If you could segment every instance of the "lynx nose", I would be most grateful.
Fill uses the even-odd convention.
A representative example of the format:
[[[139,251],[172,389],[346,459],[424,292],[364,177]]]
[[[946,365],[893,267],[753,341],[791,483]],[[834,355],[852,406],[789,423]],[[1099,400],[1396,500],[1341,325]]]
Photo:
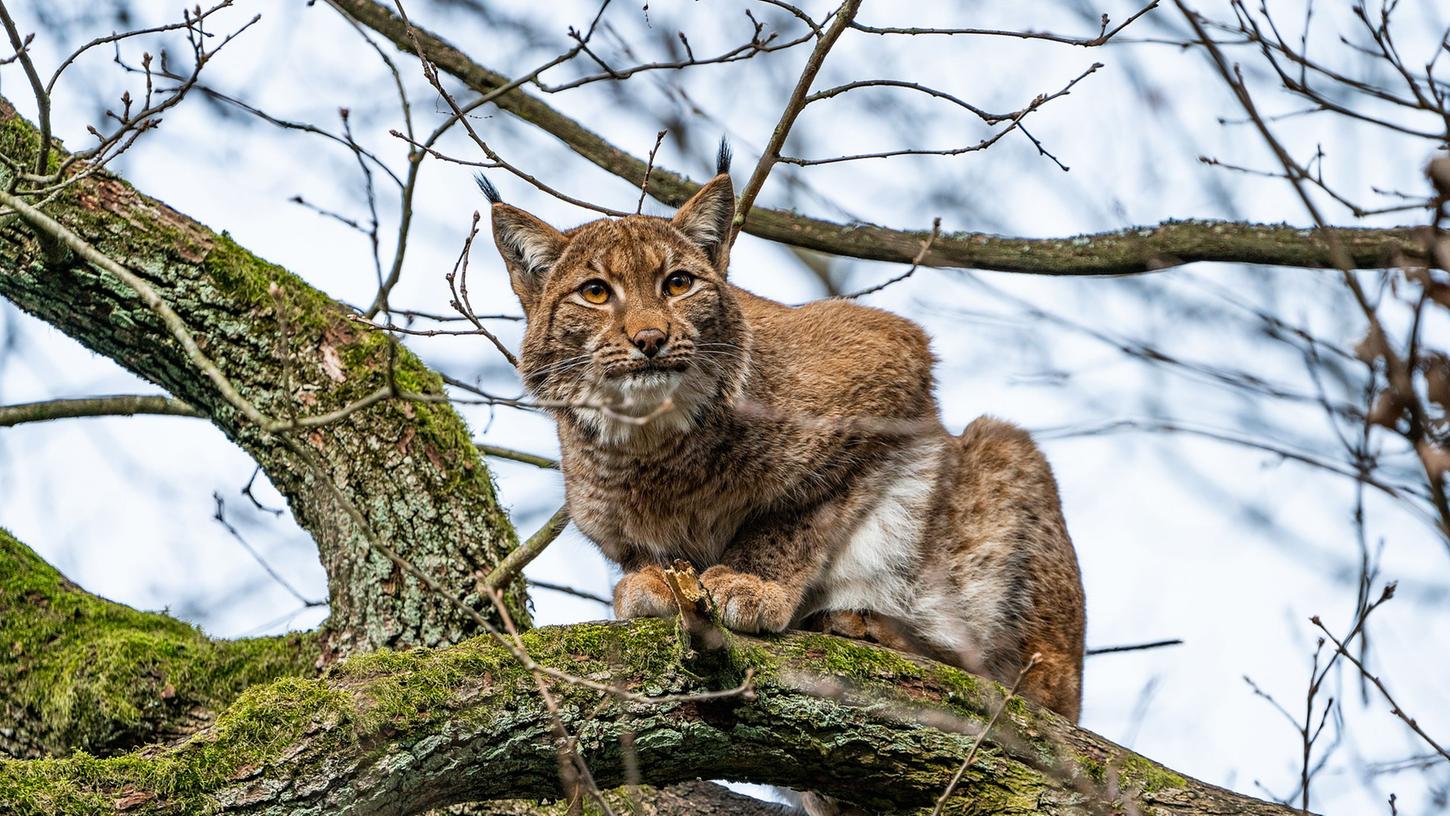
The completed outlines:
[[[662,350],[668,339],[665,332],[656,328],[647,328],[636,332],[632,338],[633,344],[649,358],[653,358]]]

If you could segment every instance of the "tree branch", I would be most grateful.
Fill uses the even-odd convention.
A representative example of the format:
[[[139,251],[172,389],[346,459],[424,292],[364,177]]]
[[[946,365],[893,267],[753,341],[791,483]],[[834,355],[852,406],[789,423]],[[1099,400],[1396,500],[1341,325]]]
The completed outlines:
[[[125,272],[140,279],[176,319],[167,321],[113,273],[74,255],[54,262],[24,223],[12,217],[0,225],[0,295],[207,414],[229,437],[255,458],[288,501],[300,525],[313,534],[329,577],[330,617],[324,640],[324,658],[375,646],[440,645],[459,641],[478,630],[456,601],[493,613],[474,589],[473,574],[491,570],[518,542],[466,427],[445,401],[442,379],[385,334],[356,327],[352,311],[283,270],[106,173],[94,173],[63,190],[44,212],[107,259],[124,259]],[[34,129],[0,99],[0,153],[26,164],[40,142]],[[225,382],[262,414],[336,418],[304,429],[269,432],[242,414],[218,383]],[[459,594],[455,599],[439,597],[370,547],[359,520],[407,560]],[[341,410],[395,389],[434,396],[438,401],[404,403],[384,398],[360,410]],[[177,335],[185,331],[217,371],[206,377]],[[515,621],[528,622],[521,582],[506,594]],[[339,494],[364,510],[361,519],[339,507]]]
[[[0,662],[0,757],[31,759],[83,752],[102,757],[153,743],[174,743],[199,731],[250,686],[284,677],[316,677],[320,647],[316,632],[235,640],[209,639],[196,628],[163,614],[143,612],[91,595],[69,581],[20,542],[0,528],[0,639],[6,659]],[[631,796],[640,816],[783,816],[791,811],[733,793],[715,784],[692,782],[661,789],[642,788]],[[472,816],[563,816],[565,809],[526,801],[501,801],[467,811]],[[0,813],[21,811],[23,799],[0,786]],[[612,802],[622,804],[623,794],[607,793]]]
[[[0,406],[0,427],[65,418],[147,415],[166,415],[190,417],[204,417],[204,413],[182,401],[163,396],[147,395],[115,395],[84,398],[64,399]]]
[[[192,733],[211,720],[211,713],[229,704],[246,688],[285,676],[312,676],[320,652],[316,634],[234,640],[211,640],[194,627],[162,614],[141,612],[84,592],[7,533],[0,529],[0,647],[5,655],[0,667],[0,756],[29,758],[81,751],[103,755]]]
[[[81,755],[54,760],[0,762],[0,800],[23,816],[121,809],[134,814],[187,812],[409,814],[460,802],[558,796],[555,754],[547,712],[529,672],[493,640],[479,639],[447,649],[358,655],[340,663],[326,679],[286,678],[246,693],[207,730],[177,748],[104,760]],[[526,648],[542,664],[585,674],[607,674],[627,687],[667,694],[696,693],[729,687],[748,669],[756,674],[755,696],[667,704],[629,703],[578,687],[554,686],[560,710],[596,778],[609,787],[626,781],[620,737],[630,732],[642,781],[660,784],[718,776],[816,790],[878,812],[905,813],[929,808],[1004,698],[1000,686],[930,661],[820,634],[796,633],[770,639],[732,638],[732,658],[717,676],[702,677],[682,663],[686,650],[670,620],[539,628],[524,636]],[[1063,814],[1108,809],[1187,814],[1291,814],[1290,808],[1234,794],[1175,773],[1018,699],[1008,704],[942,812]]]
[[[1116,275],[1144,273],[1194,262],[1225,262],[1317,268],[1335,267],[1329,248],[1314,231],[1283,225],[1196,220],[1167,222],[1092,235],[1041,239],[1018,238],[971,232],[943,232],[920,262],[923,267],[968,268],[1052,275]],[[753,207],[741,229],[755,236],[806,249],[871,260],[911,264],[930,232],[911,231],[867,224],[839,224],[787,211]],[[582,157],[639,188],[648,164],[522,90],[517,88],[492,100],[498,107],[554,136]],[[1359,268],[1388,268],[1398,259],[1427,260],[1416,227],[1374,228],[1338,227],[1328,231]],[[428,59],[478,93],[489,93],[510,83],[507,78],[483,66],[431,32],[413,26]],[[391,41],[400,50],[414,54],[414,45],[401,18],[374,0],[328,0],[329,4]],[[679,206],[700,186],[681,175],[656,165],[650,175],[649,194],[666,205]]]
[[[835,10],[830,26],[822,32],[802,71],[771,136],[750,178],[742,188],[739,197],[731,239],[738,233],[775,164],[781,160],[781,152],[797,117],[807,104],[810,90],[827,54],[844,31],[852,23],[862,0],[846,0]]]

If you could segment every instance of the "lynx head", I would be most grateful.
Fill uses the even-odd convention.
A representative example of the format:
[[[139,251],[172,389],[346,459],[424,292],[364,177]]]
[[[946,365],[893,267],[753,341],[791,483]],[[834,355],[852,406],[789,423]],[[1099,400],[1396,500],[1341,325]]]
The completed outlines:
[[[602,219],[562,232],[524,211],[497,201],[491,193],[493,232],[527,321],[519,365],[526,387],[562,419],[572,418],[610,444],[688,431],[702,410],[725,399],[741,379],[747,334],[735,297],[725,282],[735,199],[724,158],[718,175],[703,187],[671,218],[636,216]]]

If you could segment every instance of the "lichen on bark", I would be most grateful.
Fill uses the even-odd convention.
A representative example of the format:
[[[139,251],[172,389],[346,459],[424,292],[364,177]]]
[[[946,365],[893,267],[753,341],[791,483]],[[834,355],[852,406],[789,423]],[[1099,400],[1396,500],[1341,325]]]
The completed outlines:
[[[528,671],[495,640],[481,637],[447,649],[362,654],[341,662],[322,678],[286,678],[244,693],[210,728],[175,749],[100,759],[88,756],[0,764],[0,798],[23,815],[93,813],[125,801],[132,813],[258,813],[407,814],[465,801],[553,797],[559,794],[549,714]],[[666,785],[704,776],[818,789],[880,813],[924,813],[968,751],[978,725],[1002,702],[1002,687],[941,664],[827,636],[796,633],[769,638],[736,637],[721,671],[700,672],[669,620],[537,628],[524,635],[524,647],[539,664],[647,694],[684,694],[728,688],[743,668],[754,672],[753,696],[647,703],[627,701],[579,685],[551,682],[561,715],[601,786],[625,782],[621,736],[630,733],[643,782]],[[944,812],[951,814],[1082,813],[1088,801],[1146,813],[1289,814],[1292,810],[1243,797],[1178,775],[1027,703],[1006,711]],[[822,691],[845,684],[848,697]]]
[[[476,573],[487,573],[518,541],[462,419],[446,404],[388,400],[297,436],[310,457],[247,422],[195,368],[155,314],[123,283],[77,260],[52,264],[25,225],[13,218],[0,222],[0,295],[205,412],[229,437],[254,457],[288,501],[299,523],[313,535],[329,577],[331,613],[323,638],[324,660],[381,645],[404,646],[453,644],[477,631],[456,600],[493,614],[474,586]],[[392,381],[404,392],[441,395],[444,384],[416,356],[289,271],[256,257],[225,233],[218,234],[104,171],[76,183],[45,208],[48,214],[147,281],[175,309],[204,350],[245,397],[271,416],[314,415],[336,410]],[[374,533],[411,563],[457,593],[454,599],[440,597],[373,549],[338,502],[333,487],[359,508]],[[0,151],[24,166],[39,144],[34,129],[0,99]],[[527,627],[529,617],[522,582],[515,582],[505,599],[516,622]]]

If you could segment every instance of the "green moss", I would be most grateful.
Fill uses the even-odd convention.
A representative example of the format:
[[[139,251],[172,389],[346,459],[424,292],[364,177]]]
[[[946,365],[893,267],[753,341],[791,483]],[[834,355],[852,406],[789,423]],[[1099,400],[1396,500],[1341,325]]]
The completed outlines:
[[[444,650],[380,651],[353,656],[332,669],[332,676],[351,685],[366,686],[365,694],[370,702],[366,722],[370,725],[387,723],[397,728],[434,715],[463,687],[483,681],[498,690],[528,679],[522,664],[487,635]],[[678,669],[683,650],[672,637],[670,620],[650,620],[631,623],[588,623],[524,632],[523,647],[536,663],[597,681],[623,677],[647,677],[669,686],[632,689],[648,695],[678,691],[688,679]],[[562,698],[597,699],[598,691],[561,686],[555,692]],[[495,700],[494,708],[508,707],[507,699]]]
[[[75,749],[102,752],[128,747],[184,717],[193,707],[218,708],[232,701],[244,688],[287,675],[310,674],[319,652],[311,636],[301,635],[233,641],[213,641],[194,627],[164,615],[145,613],[86,594],[5,531],[0,530],[0,647],[7,658],[0,662],[0,709],[25,722],[41,746],[52,751]]]
[[[985,702],[983,680],[967,672],[926,659],[907,655],[859,641],[853,641],[817,633],[792,633],[783,644],[787,657],[810,661],[812,665],[823,667],[833,676],[864,686],[888,685],[895,690],[909,693],[918,688],[940,696],[962,712],[974,717],[979,716]],[[1026,715],[1030,712],[1020,701],[1015,701],[1008,713]]]
[[[111,812],[126,797],[152,797],[165,812],[206,813],[212,794],[285,757],[296,779],[325,774],[327,761],[371,762],[413,744],[452,733],[541,734],[545,718],[530,673],[492,638],[477,638],[443,650],[384,651],[354,656],[338,664],[324,680],[289,677],[243,693],[210,729],[174,750],[103,759],[80,755],[61,760],[0,763],[0,802],[23,815]],[[685,767],[700,758],[718,764],[725,755],[732,773],[763,781],[775,779],[792,752],[818,752],[823,761],[860,765],[867,775],[881,756],[903,751],[924,759],[892,777],[899,787],[863,804],[886,809],[902,801],[902,791],[937,791],[970,741],[961,735],[915,729],[813,696],[786,693],[793,670],[837,671],[874,697],[951,694],[958,671],[824,635],[794,633],[765,640],[741,638],[734,643],[742,662],[759,670],[758,696],[750,703],[723,703],[702,714],[693,704],[677,704],[684,713],[678,720],[661,707],[635,708],[642,752],[675,757]],[[538,663],[651,694],[723,687],[720,677],[696,678],[682,661],[689,657],[668,619],[544,628],[525,633],[523,646]],[[1037,812],[1042,793],[1054,783],[1038,769],[989,745],[979,754],[963,785],[971,794],[954,798],[944,812],[954,814],[1025,814]],[[556,702],[570,719],[588,724],[575,730],[598,773],[617,779],[619,762],[608,697],[593,689],[551,682]],[[1182,778],[1138,757],[1119,759],[1122,790],[1150,792],[1187,783]],[[500,775],[536,771],[538,759],[504,746],[482,757]],[[1100,784],[1107,777],[1102,762],[1079,758],[1085,776]],[[975,698],[952,706],[965,714],[983,702]]]
[[[6,103],[0,110],[0,116],[4,117],[0,124],[0,152],[25,164],[33,163],[33,158],[39,149],[40,141],[39,132],[22,117],[18,116],[10,106]]]
[[[1106,769],[1105,765],[1101,761],[1089,756],[1081,755],[1076,757],[1077,763],[1083,772],[1093,781],[1099,784],[1105,783],[1107,778]]]
[[[871,682],[891,677],[902,678],[925,678],[928,672],[921,664],[906,656],[860,642],[814,633],[793,634],[785,643],[786,654],[792,657],[808,658],[835,676],[858,682]]]
[[[1187,779],[1181,775],[1135,754],[1125,754],[1122,764],[1120,786],[1127,790],[1138,790],[1144,793],[1151,793],[1163,790],[1185,788],[1188,784]]]
[[[314,679],[287,678],[246,691],[220,717],[205,739],[192,740],[178,749],[153,756],[134,754],[102,759],[80,753],[64,759],[0,762],[0,801],[20,816],[112,813],[131,796],[165,800],[177,813],[206,813],[202,795],[279,755],[317,723],[332,726],[341,739],[352,736],[345,727],[353,713],[353,702],[347,694]]]

